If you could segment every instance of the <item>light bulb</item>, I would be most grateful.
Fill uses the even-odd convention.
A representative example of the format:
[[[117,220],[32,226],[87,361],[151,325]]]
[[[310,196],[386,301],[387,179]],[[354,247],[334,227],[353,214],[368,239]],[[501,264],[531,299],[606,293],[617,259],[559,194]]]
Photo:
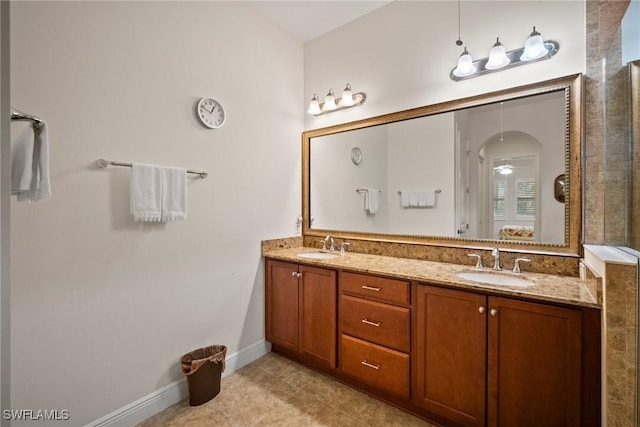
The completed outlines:
[[[540,33],[536,31],[535,26],[534,25],[533,30],[528,38],[525,43],[524,51],[520,58],[521,61],[529,61],[533,60],[538,59],[544,56],[548,53],[548,49],[544,46],[544,42]]]
[[[497,38],[495,43],[491,49],[489,54],[489,58],[485,67],[485,68],[489,70],[493,70],[501,68],[505,66],[510,63],[509,59],[506,55],[505,49],[501,42],[499,42],[499,38]]]
[[[309,107],[307,111],[307,113],[313,115],[317,115],[321,113],[317,94],[315,94],[310,102]]]
[[[341,105],[346,107],[351,106],[354,104],[353,93],[352,95],[351,87],[349,83],[347,83],[343,91],[340,103]]]
[[[332,89],[330,89],[328,94],[326,95],[324,103],[323,110],[328,111],[335,110],[337,107],[335,102],[335,98],[334,93]]]
[[[460,55],[456,69],[454,69],[453,74],[457,77],[465,77],[474,74],[477,70],[473,63],[473,59],[471,55],[470,55],[465,46],[463,53]]]

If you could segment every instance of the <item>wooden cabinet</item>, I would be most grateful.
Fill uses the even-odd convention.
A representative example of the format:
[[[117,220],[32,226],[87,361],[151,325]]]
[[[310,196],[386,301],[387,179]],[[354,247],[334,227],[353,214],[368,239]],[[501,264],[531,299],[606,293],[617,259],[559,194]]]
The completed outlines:
[[[337,331],[337,288],[336,271],[280,261],[266,260],[266,338],[272,345],[315,365],[335,368],[337,353],[336,335]]]
[[[489,426],[516,426],[520,427],[555,426],[582,426],[580,405],[581,391],[581,311],[503,298],[489,297],[488,334],[488,391],[487,418]]]
[[[414,337],[416,349],[414,356],[414,403],[459,425],[480,426],[486,424],[490,426],[580,426],[581,374],[581,311],[575,310],[425,285],[417,285],[416,294]]]
[[[414,332],[416,349],[414,356],[415,360],[415,387],[414,402],[432,412],[463,425],[476,426],[484,425],[485,421],[486,347],[486,297],[478,294],[423,285],[418,285],[416,289],[416,319]]]
[[[272,343],[273,351],[337,378],[385,401],[445,426],[537,427],[542,426],[569,426],[596,427],[600,419],[600,311],[596,309],[563,307],[555,305],[487,295],[477,292],[424,284],[357,272],[316,267],[300,263],[266,259],[266,339]]]
[[[341,372],[358,380],[371,385],[383,391],[408,400],[410,395],[410,330],[409,282],[362,274],[342,272],[340,280],[340,339],[339,364]]]

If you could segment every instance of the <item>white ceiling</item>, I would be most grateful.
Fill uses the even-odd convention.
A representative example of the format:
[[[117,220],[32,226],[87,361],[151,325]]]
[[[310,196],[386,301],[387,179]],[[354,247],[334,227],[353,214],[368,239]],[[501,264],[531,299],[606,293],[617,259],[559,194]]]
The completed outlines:
[[[264,16],[302,42],[306,42],[339,27],[391,2],[390,1],[364,0],[327,0],[323,1],[307,0],[273,1],[269,0],[248,1],[254,7]]]

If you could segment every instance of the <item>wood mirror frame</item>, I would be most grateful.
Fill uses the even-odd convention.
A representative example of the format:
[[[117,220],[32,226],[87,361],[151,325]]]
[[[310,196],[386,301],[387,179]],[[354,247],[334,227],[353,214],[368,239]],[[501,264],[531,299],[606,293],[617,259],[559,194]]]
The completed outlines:
[[[553,255],[581,256],[582,246],[582,206],[581,165],[583,132],[582,131],[582,74],[577,74],[560,78],[490,93],[425,106],[332,126],[303,132],[302,137],[302,231],[303,237],[314,237],[323,238],[329,234],[336,238],[354,241],[372,241],[420,245],[465,248],[490,248],[500,244],[501,249]],[[564,90],[567,121],[565,135],[565,233],[564,244],[502,240],[456,238],[452,237],[388,234],[311,228],[310,203],[310,148],[312,138],[402,121],[504,101],[536,95],[559,90]]]

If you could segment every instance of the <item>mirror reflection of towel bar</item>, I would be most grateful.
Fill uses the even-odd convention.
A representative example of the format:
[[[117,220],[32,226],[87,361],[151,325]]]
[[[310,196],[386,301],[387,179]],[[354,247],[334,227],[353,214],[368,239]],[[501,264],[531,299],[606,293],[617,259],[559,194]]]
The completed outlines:
[[[361,188],[357,188],[356,191],[357,192],[365,192],[369,190],[367,189]],[[381,192],[381,190],[376,190],[379,192]]]
[[[442,190],[438,189],[438,190],[433,191],[438,194],[442,192]],[[398,194],[402,194],[402,190],[398,190],[397,194],[398,192]]]

